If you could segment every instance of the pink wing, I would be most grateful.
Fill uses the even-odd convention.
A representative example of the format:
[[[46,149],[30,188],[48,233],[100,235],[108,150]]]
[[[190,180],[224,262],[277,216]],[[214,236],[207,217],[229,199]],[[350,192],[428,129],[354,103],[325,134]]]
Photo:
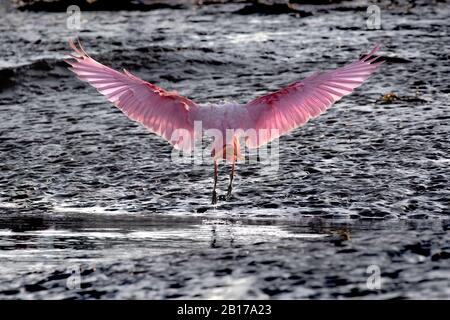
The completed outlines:
[[[370,53],[361,59],[338,69],[322,73],[317,73],[301,81],[296,82],[278,91],[258,98],[244,105],[248,112],[256,134],[247,136],[246,141],[247,148],[255,148],[267,143],[292,130],[306,123],[309,119],[317,116],[325,111],[334,103],[339,100],[344,96],[349,94],[373,73],[382,62],[373,62],[379,58],[373,55],[379,50],[378,44]]]
[[[131,119],[141,123],[150,130],[166,139],[178,149],[191,150],[193,146],[194,126],[191,118],[192,112],[197,109],[197,105],[192,101],[173,92],[168,92],[150,83],[144,81],[125,70],[121,73],[99,63],[87,55],[79,42],[79,48],[69,39],[70,46],[79,56],[71,55],[75,60],[66,60],[72,67],[71,69],[80,80],[88,82]],[[187,132],[192,139],[187,139],[186,134]],[[182,130],[176,132],[177,128]]]

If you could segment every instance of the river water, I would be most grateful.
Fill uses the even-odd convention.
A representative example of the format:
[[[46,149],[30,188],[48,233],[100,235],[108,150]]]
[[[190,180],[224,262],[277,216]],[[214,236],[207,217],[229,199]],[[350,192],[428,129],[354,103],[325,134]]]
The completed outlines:
[[[243,4],[208,5],[178,9],[166,8],[147,11],[81,12],[81,31],[69,29],[66,12],[3,11],[0,21],[0,293],[0,298],[46,299],[73,298],[376,298],[450,298],[450,186],[449,93],[450,3],[422,4],[417,5],[380,3],[381,29],[368,29],[366,1],[300,7],[311,15],[242,13]],[[338,67],[355,59],[377,42],[382,44],[381,55],[387,60],[380,70],[351,95],[343,99],[323,115],[280,139],[278,165],[260,163],[238,164],[233,195],[229,202],[220,197],[218,206],[211,207],[212,163],[193,166],[171,162],[171,146],[124,116],[93,89],[77,80],[62,61],[69,51],[67,39],[78,35],[91,55],[104,64],[128,70],[164,88],[177,91],[200,103],[234,100],[241,103],[291,83],[315,71]],[[219,195],[225,195],[229,167],[220,167]],[[380,96],[393,91],[398,98],[390,101]]]

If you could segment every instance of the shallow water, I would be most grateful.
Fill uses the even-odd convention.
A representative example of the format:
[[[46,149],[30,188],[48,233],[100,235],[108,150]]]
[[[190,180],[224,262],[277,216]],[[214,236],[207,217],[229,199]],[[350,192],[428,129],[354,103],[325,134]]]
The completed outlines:
[[[378,73],[320,117],[279,140],[280,156],[278,167],[255,164],[239,164],[232,198],[211,208],[212,164],[194,167],[170,162],[171,146],[123,116],[91,88],[75,79],[62,61],[68,51],[67,38],[76,34],[66,28],[66,13],[9,12],[0,22],[0,77],[0,298],[349,298],[448,298],[450,293],[449,243],[450,173],[449,41],[450,11],[448,3],[414,6],[381,4],[382,30],[366,30],[366,2],[305,7],[313,16],[236,14],[243,4],[213,5],[181,10],[164,9],[147,12],[83,12],[84,28],[78,33],[89,53],[105,64],[130,70],[143,78],[201,103],[234,100],[242,102],[290,83],[314,71],[336,67],[354,59],[375,42],[383,43],[382,55],[389,58]],[[366,286],[371,264],[381,270],[382,288],[373,290]],[[400,99],[387,104],[379,100],[381,95],[394,90]],[[228,168],[221,168],[220,194],[226,190]]]

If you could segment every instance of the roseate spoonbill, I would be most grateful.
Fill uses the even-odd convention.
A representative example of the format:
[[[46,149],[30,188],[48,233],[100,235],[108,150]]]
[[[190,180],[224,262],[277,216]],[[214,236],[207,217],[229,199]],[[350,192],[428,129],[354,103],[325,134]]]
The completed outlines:
[[[204,130],[215,129],[223,134],[214,140],[211,154],[214,165],[214,182],[212,196],[212,204],[217,203],[217,195],[216,191],[218,171],[218,160],[224,160],[231,163],[231,170],[227,194],[227,200],[231,194],[236,161],[241,157],[239,138],[244,137],[247,148],[258,148],[304,124],[324,112],[333,104],[344,96],[349,94],[373,73],[382,62],[374,55],[379,49],[379,45],[375,46],[370,53],[355,61],[340,68],[320,73],[316,73],[302,80],[293,83],[275,92],[259,97],[245,104],[232,103],[219,105],[199,105],[175,92],[170,92],[143,80],[125,70],[121,73],[97,62],[86,53],[78,40],[78,47],[69,39],[70,45],[77,55],[70,55],[73,60],[65,60],[80,80],[88,82],[131,119],[142,124],[152,132],[162,137],[172,144],[174,148],[186,151],[191,150],[194,145],[193,140],[198,137],[194,129],[194,121],[201,121]],[[241,132],[230,136],[227,131]],[[257,134],[246,134],[251,129]],[[185,134],[177,134],[180,130]]]

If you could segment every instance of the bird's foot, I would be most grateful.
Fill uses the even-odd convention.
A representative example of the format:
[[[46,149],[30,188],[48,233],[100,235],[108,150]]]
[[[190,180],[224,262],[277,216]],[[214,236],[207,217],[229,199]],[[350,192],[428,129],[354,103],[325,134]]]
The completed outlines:
[[[212,205],[213,205],[217,204],[217,192],[214,190],[212,194]]]
[[[227,201],[231,198],[232,188],[233,187],[229,186],[227,191],[226,198]]]

